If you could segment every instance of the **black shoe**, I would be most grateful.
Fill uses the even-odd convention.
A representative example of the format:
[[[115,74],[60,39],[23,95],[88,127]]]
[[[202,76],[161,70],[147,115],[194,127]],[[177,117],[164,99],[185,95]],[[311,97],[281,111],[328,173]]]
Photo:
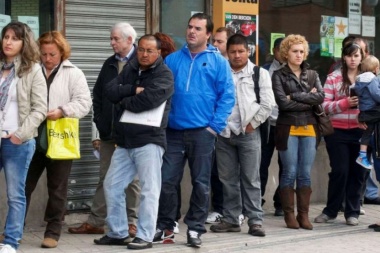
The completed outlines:
[[[380,227],[375,227],[374,230],[376,232],[380,232]]]
[[[262,227],[262,225],[258,224],[254,224],[250,226],[248,233],[252,235],[253,236],[257,236],[262,237],[266,235],[265,232],[265,231]]]
[[[200,236],[198,232],[192,230],[188,230],[187,233],[187,245],[193,247],[201,247],[202,243]]]
[[[128,239],[128,236],[124,238],[120,239],[116,238],[112,238],[106,235],[98,239],[94,239],[94,243],[98,245],[127,245],[130,243],[125,240]]]
[[[364,204],[367,204],[380,205],[380,198],[378,197],[374,199],[372,199],[364,198]]]
[[[376,224],[372,224],[367,227],[372,229],[376,228],[380,228],[380,225],[379,225],[375,223]]]
[[[127,248],[130,249],[143,249],[152,248],[152,242],[148,242],[141,239],[142,238],[135,237],[132,242],[128,244]]]
[[[156,232],[155,237],[154,235],[153,243],[171,244],[175,243],[174,234],[174,232],[166,229],[165,230],[157,229]]]
[[[284,212],[283,212],[282,208],[276,208],[274,214],[274,216],[284,216]]]

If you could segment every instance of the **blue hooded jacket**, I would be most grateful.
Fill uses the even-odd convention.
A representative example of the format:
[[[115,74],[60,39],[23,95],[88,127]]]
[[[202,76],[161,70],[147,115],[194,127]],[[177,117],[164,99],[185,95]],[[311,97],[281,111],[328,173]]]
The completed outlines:
[[[354,88],[357,95],[358,95],[359,101],[359,107],[360,111],[367,111],[373,109],[377,106],[380,105],[380,78],[375,76],[372,72],[365,72],[365,73],[358,75]]]
[[[175,52],[166,57],[165,62],[172,71],[174,78],[174,94],[172,98],[172,104],[169,119],[168,127],[174,129],[179,130],[209,127],[217,133],[220,133],[226,126],[228,118],[235,103],[235,90],[230,67],[228,62],[214,46],[207,45],[207,49],[197,54],[193,59],[186,44],[182,49]]]

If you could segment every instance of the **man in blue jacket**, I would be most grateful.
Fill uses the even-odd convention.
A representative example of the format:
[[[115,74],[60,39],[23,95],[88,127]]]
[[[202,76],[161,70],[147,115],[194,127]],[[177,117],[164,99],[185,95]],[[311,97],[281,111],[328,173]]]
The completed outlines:
[[[183,221],[188,225],[187,238],[188,246],[199,247],[202,243],[200,237],[206,230],[204,224],[208,216],[210,178],[213,152],[217,134],[225,128],[227,119],[235,103],[234,94],[234,86],[229,65],[226,59],[220,54],[216,48],[207,43],[213,31],[213,23],[208,15],[201,13],[197,13],[190,18],[186,32],[187,44],[180,50],[168,56],[165,60],[168,67],[172,70],[175,82],[174,86],[175,91],[173,96],[167,131],[167,150],[165,154],[162,169],[162,186],[160,198],[158,223],[154,243],[174,243],[174,237],[173,230],[178,202],[176,187],[181,181],[183,175],[186,159],[188,160],[193,188],[190,201],[190,207]]]
[[[151,248],[155,233],[161,184],[161,175],[162,157],[166,147],[166,129],[170,107],[170,99],[173,93],[173,76],[170,70],[164,63],[160,54],[161,42],[152,35],[144,35],[139,39],[137,51],[137,58],[133,59],[123,70],[119,76],[107,84],[105,92],[108,99],[115,104],[115,135],[116,147],[111,160],[111,164],[104,182],[104,189],[107,208],[107,223],[110,231],[103,237],[93,241],[99,245],[123,245],[128,244],[129,249],[140,249]],[[125,211],[125,194],[124,190],[133,180],[138,175],[141,187],[141,197],[138,215],[137,233],[132,242],[128,243],[128,228],[127,215]],[[135,122],[128,120],[120,121],[125,110],[137,114],[148,111],[152,115],[158,115],[157,125],[150,123],[150,116],[145,121]],[[165,108],[159,113],[153,113],[152,110],[162,106]],[[134,116],[130,119],[142,118],[141,113],[138,117]]]

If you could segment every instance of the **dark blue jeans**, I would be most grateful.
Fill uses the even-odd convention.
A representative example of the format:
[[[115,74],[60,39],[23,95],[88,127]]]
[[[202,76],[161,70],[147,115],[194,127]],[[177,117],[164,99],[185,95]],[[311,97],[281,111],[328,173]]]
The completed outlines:
[[[360,203],[362,188],[365,182],[366,169],[356,163],[356,159],[359,153],[360,147],[359,140],[362,135],[362,130],[358,129],[353,129],[347,130],[334,128],[334,134],[325,137],[327,151],[330,159],[331,172],[329,173],[328,194],[327,204],[323,211],[323,213],[331,217],[335,218],[340,210],[342,202],[345,196],[345,218],[353,217],[358,218],[360,211]]]
[[[186,160],[188,161],[193,189],[191,195],[189,209],[184,219],[185,224],[187,224],[189,230],[193,230],[199,233],[205,233],[206,231],[204,224],[207,218],[209,202],[210,178],[213,154],[214,150],[216,137],[204,128],[185,130],[175,130],[167,128],[167,149],[163,157],[162,176],[162,185],[160,198],[158,219],[157,224],[157,228],[162,229],[168,229],[172,231],[177,214],[178,202],[178,192],[176,188],[180,183],[182,179]]]

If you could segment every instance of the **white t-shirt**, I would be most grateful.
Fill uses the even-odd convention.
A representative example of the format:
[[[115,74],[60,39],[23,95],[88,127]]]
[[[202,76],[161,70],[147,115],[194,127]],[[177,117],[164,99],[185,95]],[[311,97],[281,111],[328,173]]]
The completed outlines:
[[[18,120],[18,107],[17,94],[17,90],[15,85],[10,86],[10,99],[8,107],[5,113],[4,123],[2,129],[2,130],[6,130],[10,133],[11,133],[15,132],[18,128],[19,127]],[[5,79],[1,78],[0,82],[3,83]]]

